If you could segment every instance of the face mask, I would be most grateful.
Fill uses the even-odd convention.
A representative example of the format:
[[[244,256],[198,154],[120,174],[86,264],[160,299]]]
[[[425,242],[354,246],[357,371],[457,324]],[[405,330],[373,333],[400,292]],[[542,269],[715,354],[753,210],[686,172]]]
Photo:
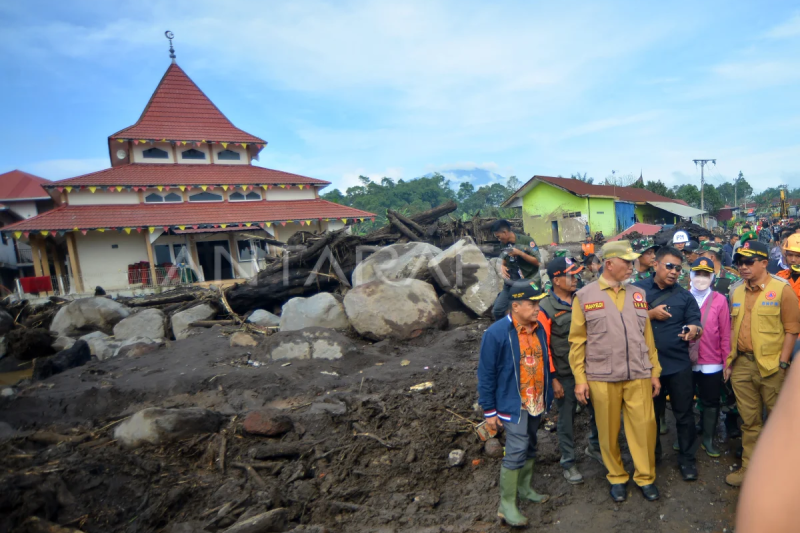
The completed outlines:
[[[712,281],[710,277],[699,276],[692,280],[692,286],[697,290],[701,292],[707,290],[710,286]]]

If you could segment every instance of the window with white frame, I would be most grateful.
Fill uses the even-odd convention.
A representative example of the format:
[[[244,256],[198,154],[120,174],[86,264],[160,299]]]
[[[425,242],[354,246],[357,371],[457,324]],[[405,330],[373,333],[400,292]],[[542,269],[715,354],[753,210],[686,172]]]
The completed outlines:
[[[223,201],[223,195],[207,191],[197,193],[189,196],[189,202],[219,202]]]
[[[169,159],[168,153],[164,150],[154,147],[144,150],[143,150],[142,154],[143,158]]]
[[[217,154],[218,160],[235,160],[237,161],[241,159],[241,155],[239,152],[228,149],[221,151]]]
[[[206,156],[205,152],[192,148],[193,149],[186,150],[182,152],[182,159],[205,160]]]
[[[144,197],[145,203],[178,203],[183,201],[182,196],[173,192],[167,193],[156,193],[154,192]]]
[[[229,196],[229,200],[233,202],[240,201],[260,201],[262,198],[260,193],[255,191],[251,191],[245,194],[241,192],[232,192]]]

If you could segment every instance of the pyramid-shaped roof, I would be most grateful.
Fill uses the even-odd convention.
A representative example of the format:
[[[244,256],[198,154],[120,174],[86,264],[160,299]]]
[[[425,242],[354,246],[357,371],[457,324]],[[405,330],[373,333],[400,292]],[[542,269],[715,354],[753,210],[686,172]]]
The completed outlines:
[[[165,140],[172,141],[209,141],[239,143],[266,143],[265,141],[235,127],[176,63],[172,63],[161,80],[136,124],[111,135],[110,139]]]
[[[44,199],[49,199],[50,197],[43,187],[52,183],[48,180],[19,170],[13,170],[0,175],[0,200],[7,201],[17,200]]]

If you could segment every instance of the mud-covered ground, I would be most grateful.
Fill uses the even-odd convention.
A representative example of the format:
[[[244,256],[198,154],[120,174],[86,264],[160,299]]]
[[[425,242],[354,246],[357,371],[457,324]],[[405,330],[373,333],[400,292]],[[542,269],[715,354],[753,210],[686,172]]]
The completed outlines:
[[[256,368],[245,361],[263,358],[258,349],[231,348],[218,327],[140,357],[94,362],[22,389],[14,397],[0,399],[0,419],[18,430],[17,437],[0,445],[0,531],[14,531],[26,517],[37,516],[87,532],[222,531],[242,515],[287,507],[292,530],[337,532],[404,531],[490,532],[508,530],[496,521],[500,459],[487,457],[470,424],[447,410],[480,422],[476,408],[476,372],[480,335],[488,323],[484,321],[449,331],[428,332],[407,343],[353,341],[360,346],[358,355],[337,361],[268,362]],[[628,501],[617,506],[610,500],[603,466],[583,456],[578,464],[587,482],[573,487],[562,480],[556,434],[539,429],[539,459],[533,487],[552,496],[544,505],[524,504],[520,507],[530,520],[529,530],[555,532],[594,531],[647,532],[732,531],[737,490],[725,486],[724,477],[735,463],[734,441],[723,443],[725,454],[716,461],[699,452],[700,481],[688,484],[680,479],[673,450],[674,428],[663,440],[666,457],[658,469],[659,502],[646,502],[631,482]],[[198,436],[168,445],[127,450],[113,440],[113,423],[141,409],[149,407],[204,407],[230,416],[223,433]],[[240,424],[247,411],[267,406],[282,410],[294,420],[294,430],[278,440],[244,434]],[[269,461],[255,461],[256,450],[270,441],[301,445],[295,456]],[[73,437],[73,442],[46,444],[24,437],[39,429]],[[464,449],[467,457],[464,466],[448,467],[447,456],[453,449]],[[578,415],[578,450],[586,447],[587,414]],[[221,440],[226,439],[225,473],[218,466]],[[433,381],[431,391],[409,392],[411,385]],[[235,465],[256,464],[258,479]],[[218,520],[219,508],[231,503],[228,514]]]

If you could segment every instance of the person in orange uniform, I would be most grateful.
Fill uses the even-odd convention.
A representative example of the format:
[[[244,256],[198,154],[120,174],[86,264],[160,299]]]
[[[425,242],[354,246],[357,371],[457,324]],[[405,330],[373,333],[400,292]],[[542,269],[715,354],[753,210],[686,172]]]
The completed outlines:
[[[784,256],[789,268],[778,272],[777,276],[786,280],[792,288],[796,295],[800,298],[800,234],[796,233],[789,236],[784,247]]]
[[[648,501],[659,499],[659,492],[655,485],[656,469],[655,461],[656,425],[653,398],[659,395],[661,368],[649,317],[645,291],[635,286],[622,283],[629,278],[633,261],[639,257],[627,240],[606,243],[601,250],[604,264],[603,272],[599,279],[578,291],[572,302],[572,319],[569,337],[570,347],[569,362],[575,381],[575,395],[583,406],[591,399],[594,408],[602,457],[608,472],[611,499],[619,503],[627,498],[627,482],[630,477],[623,465],[619,447],[620,413],[624,416],[625,432],[635,469],[634,480]]]
[[[790,360],[800,329],[800,303],[798,297],[785,280],[771,275],[767,271],[769,247],[764,243],[750,239],[735,252],[734,261],[744,282],[733,287],[730,295],[732,324],[731,349],[723,375],[726,381],[730,378],[736,398],[737,405],[742,421],[742,439],[743,451],[741,468],[726,477],[726,483],[738,487],[743,483],[752,453],[763,426],[762,412],[766,408],[768,415],[775,405],[787,371],[791,364]]]

